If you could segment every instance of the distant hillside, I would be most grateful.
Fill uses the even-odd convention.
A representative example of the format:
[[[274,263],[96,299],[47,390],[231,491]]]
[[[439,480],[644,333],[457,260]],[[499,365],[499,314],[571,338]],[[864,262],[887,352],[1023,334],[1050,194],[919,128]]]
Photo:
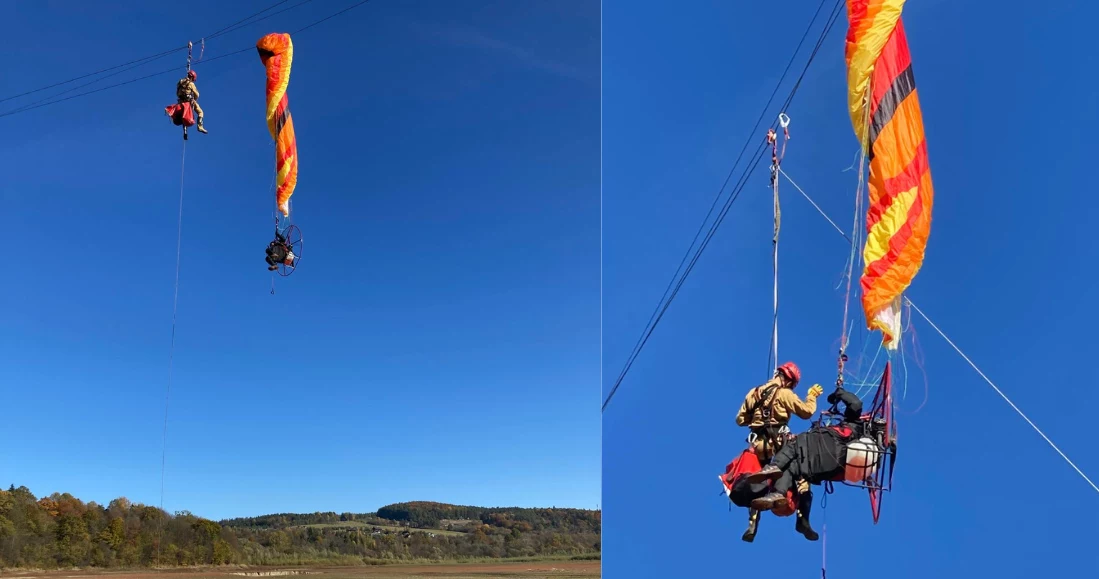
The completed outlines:
[[[157,508],[116,498],[105,507],[94,502],[85,503],[66,493],[37,499],[26,487],[12,487],[0,493],[0,568],[129,567],[170,566],[238,564],[267,565],[310,564],[361,564],[421,560],[447,561],[476,558],[549,557],[599,558],[600,548],[601,512],[589,510],[548,508],[484,508],[428,502],[401,503],[380,508],[376,513],[347,513],[277,514],[213,522],[184,511],[171,515]]]
[[[281,529],[299,526],[316,526],[320,525],[349,526],[374,524],[407,526],[418,529],[436,529],[462,531],[471,531],[482,524],[510,529],[518,527],[521,532],[538,531],[555,531],[571,533],[600,533],[601,515],[600,511],[577,509],[503,507],[497,508],[462,506],[433,502],[410,502],[390,505],[381,508],[375,513],[349,513],[275,514],[255,517],[224,520],[220,522],[225,527]]]

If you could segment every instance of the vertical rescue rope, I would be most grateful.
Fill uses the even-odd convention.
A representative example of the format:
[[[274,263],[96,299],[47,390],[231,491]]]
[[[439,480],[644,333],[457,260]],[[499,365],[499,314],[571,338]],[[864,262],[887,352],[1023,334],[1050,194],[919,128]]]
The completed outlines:
[[[185,160],[186,156],[186,142],[184,140],[181,159],[181,171],[178,218],[177,223],[177,249],[173,301],[172,325],[169,358],[168,378],[165,399],[164,417],[162,431],[162,462],[160,492],[160,510],[164,511],[164,497],[166,465],[166,441],[170,393],[172,382],[177,322],[179,281],[181,257],[182,221],[184,194]],[[160,567],[160,553],[164,520],[162,515],[158,531],[157,550],[157,566]]]
[[[821,575],[822,579],[827,579],[826,574],[826,554],[827,532],[827,501],[828,495],[832,494],[834,488],[831,481],[827,481],[822,487],[823,493],[821,502],[822,516],[822,530],[821,534],[822,544],[822,562]]]
[[[768,365],[767,376],[771,375],[779,364],[778,345],[778,245],[781,226],[781,209],[779,195],[778,178],[781,162],[784,157],[786,146],[789,139],[788,127],[791,119],[784,113],[779,113],[779,124],[783,132],[783,140],[781,152],[778,147],[778,138],[775,129],[769,128],[767,134],[767,143],[772,147],[772,163],[770,169],[770,178],[773,195],[773,215],[774,225],[772,243],[773,281],[773,311],[772,332]]]
[[[193,43],[190,41],[188,41],[187,48],[187,75],[184,77],[188,78],[192,67],[192,55]],[[187,126],[184,122],[182,125],[182,135],[184,141],[188,140],[188,133]],[[177,98],[178,96],[179,87],[177,84]]]

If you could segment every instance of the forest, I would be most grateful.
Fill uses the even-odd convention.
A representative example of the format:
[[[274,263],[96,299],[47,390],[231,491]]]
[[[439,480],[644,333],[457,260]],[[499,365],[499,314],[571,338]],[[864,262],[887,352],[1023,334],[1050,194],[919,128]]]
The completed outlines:
[[[0,492],[0,568],[52,568],[73,567],[127,568],[215,565],[267,565],[376,564],[421,561],[556,557],[598,559],[600,551],[601,512],[596,510],[544,508],[484,508],[428,502],[411,502],[384,506],[374,513],[348,513],[277,514],[213,522],[186,511],[169,514],[159,508],[116,498],[104,506],[93,501],[86,503],[65,492],[37,498],[28,488],[13,486]]]

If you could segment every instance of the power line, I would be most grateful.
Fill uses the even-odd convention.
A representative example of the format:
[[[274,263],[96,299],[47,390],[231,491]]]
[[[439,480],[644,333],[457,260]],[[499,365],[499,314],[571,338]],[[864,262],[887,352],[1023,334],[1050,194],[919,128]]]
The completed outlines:
[[[93,94],[114,88],[131,84],[135,82],[178,71],[182,66],[174,66],[174,67],[119,83],[80,93],[56,100],[51,100],[1,113],[0,118],[62,102],[76,98]],[[221,59],[255,49],[253,46],[205,60],[203,62],[208,62]]]
[[[4,102],[45,90],[101,74],[118,68],[129,67],[128,70],[189,48],[184,45],[151,55],[82,75],[60,82],[7,97],[0,98],[0,102]],[[290,0],[281,0],[262,10],[204,37],[206,39],[211,39],[240,28],[247,21]],[[246,24],[257,22],[285,11],[283,10]],[[290,7],[293,8],[313,0],[306,0],[300,4]],[[102,78],[109,77],[124,71],[120,71]],[[81,86],[87,86],[97,81],[92,82]]]
[[[264,9],[245,18],[227,26],[205,37],[207,39],[211,39],[234,30],[239,25],[243,26],[246,21],[286,2],[290,0],[280,0],[280,1]]]
[[[759,125],[771,105],[774,98],[786,77],[795,59],[825,4],[827,0],[822,0],[805,30],[783,72],[746,139],[733,165],[715,197],[709,209],[677,267],[657,305],[646,324],[646,328],[653,324],[662,304],[672,289],[684,265],[688,260],[691,252],[710,219],[725,189],[753,139],[758,137]],[[630,355],[634,357],[641,347],[644,334],[641,335],[636,343]]]
[[[827,0],[822,0],[790,59],[782,76],[778,82],[731,170],[704,219],[659,303],[631,353],[602,406],[603,412],[618,390],[634,362],[680,290],[731,207],[756,169],[766,149],[766,144],[761,142],[745,171],[732,190],[731,194],[685,268],[684,263],[713,212],[748,145],[753,137],[758,138],[758,124],[765,115],[773,99]],[[809,68],[839,16],[845,0],[837,0],[827,22],[798,78],[782,106],[782,111],[788,110]]]
[[[0,113],[1,118],[92,94],[140,81],[178,71],[182,67],[177,66],[118,83],[83,92],[62,98],[54,99],[62,93],[49,98],[56,100],[39,101],[23,107]],[[362,0],[357,3],[343,9],[311,23],[291,33],[293,35],[347,12],[370,1],[371,0]],[[242,49],[210,58],[203,59],[201,63],[207,63],[255,50],[256,46],[252,45]],[[295,8],[313,0],[305,0],[298,4],[248,23],[252,24],[285,11]]]
[[[361,1],[327,17],[323,18],[293,32],[292,34],[297,34],[307,29],[317,25],[357,7],[366,3],[371,0],[361,0]]]
[[[79,76],[60,82],[0,99],[0,102],[3,102],[66,84],[105,72],[137,63],[144,63],[180,51],[185,50],[187,46],[182,46],[121,64],[106,68],[90,73]]]

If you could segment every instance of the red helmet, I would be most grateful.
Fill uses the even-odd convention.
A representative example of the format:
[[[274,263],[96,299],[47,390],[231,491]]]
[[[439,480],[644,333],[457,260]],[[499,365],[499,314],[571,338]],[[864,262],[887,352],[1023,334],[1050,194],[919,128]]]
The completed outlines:
[[[187,75],[189,79],[193,80],[197,79],[197,72],[193,70],[189,70]]]
[[[787,362],[776,369],[776,373],[780,373],[784,375],[789,379],[794,381],[795,386],[800,380],[800,370],[796,364],[792,362]]]

